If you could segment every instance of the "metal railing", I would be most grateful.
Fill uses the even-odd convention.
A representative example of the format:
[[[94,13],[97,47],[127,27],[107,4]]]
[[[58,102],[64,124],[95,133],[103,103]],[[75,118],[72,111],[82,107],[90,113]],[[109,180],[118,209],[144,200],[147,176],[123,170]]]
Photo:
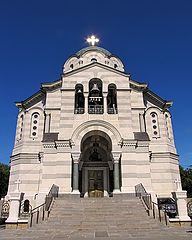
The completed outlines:
[[[117,114],[118,113],[116,108],[107,108],[107,113],[110,114]]]
[[[168,224],[168,217],[166,211],[160,210],[157,203],[153,202],[151,198],[151,194],[147,193],[147,192],[142,183],[139,184],[135,186],[135,190],[136,196],[140,198],[149,216],[153,216],[154,219],[158,219],[160,223],[164,221],[167,226]]]
[[[75,108],[74,113],[77,114],[84,114],[84,108]]]
[[[45,202],[42,204],[38,206],[31,210],[29,220],[29,226],[32,227],[34,223],[35,224],[39,224],[38,223],[43,221],[49,218],[50,213],[52,204],[53,204],[53,200],[58,197],[59,187],[54,184],[53,184],[48,194],[45,198]]]
[[[152,215],[154,219],[157,219],[161,222],[165,222],[166,225],[168,225],[168,216],[166,212],[167,211],[160,210],[157,203],[153,202],[152,203]]]
[[[187,209],[189,217],[192,218],[192,198],[188,198],[187,201]]]
[[[103,114],[104,110],[103,109],[103,105],[89,105],[88,108],[88,113],[91,114]]]

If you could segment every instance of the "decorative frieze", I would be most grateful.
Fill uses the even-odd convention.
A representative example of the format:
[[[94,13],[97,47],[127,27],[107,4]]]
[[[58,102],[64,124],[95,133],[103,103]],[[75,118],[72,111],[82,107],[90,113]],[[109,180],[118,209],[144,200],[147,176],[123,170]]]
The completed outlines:
[[[46,149],[55,148],[55,143],[53,142],[51,143],[43,143],[43,147]]]
[[[138,142],[134,140],[124,139],[123,139],[122,143],[122,147],[136,147],[137,143]]]
[[[57,140],[59,141],[55,141],[56,148],[60,148],[71,147],[70,141],[68,140]]]

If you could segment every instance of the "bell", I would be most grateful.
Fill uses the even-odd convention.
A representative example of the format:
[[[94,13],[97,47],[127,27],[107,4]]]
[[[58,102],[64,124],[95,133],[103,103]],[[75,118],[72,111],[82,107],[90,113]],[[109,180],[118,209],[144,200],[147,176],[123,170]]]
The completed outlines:
[[[83,92],[79,89],[77,93],[79,94]]]
[[[94,83],[92,88],[91,91],[92,93],[92,91],[97,92],[99,92],[100,91],[98,87],[97,83]]]

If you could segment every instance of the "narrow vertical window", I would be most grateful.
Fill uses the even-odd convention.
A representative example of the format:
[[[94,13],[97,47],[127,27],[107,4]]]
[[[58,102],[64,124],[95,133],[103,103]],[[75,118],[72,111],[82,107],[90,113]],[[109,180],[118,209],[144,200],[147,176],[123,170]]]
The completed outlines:
[[[108,88],[107,103],[107,110],[108,114],[116,114],[118,113],[117,108],[117,100],[116,85],[114,84],[109,84]]]
[[[75,88],[75,108],[74,113],[77,114],[82,114],[84,113],[84,109],[85,101],[83,90],[83,85],[81,84],[77,84]]]
[[[151,116],[152,130],[152,137],[157,138],[161,137],[160,136],[159,125],[157,113],[153,112],[149,115]]]
[[[172,138],[172,132],[171,119],[169,115],[167,114],[165,114],[165,122],[166,126],[167,136],[169,139],[170,141]]]
[[[38,133],[39,121],[39,117],[40,117],[39,113],[36,112],[32,114],[31,121],[31,137],[36,138],[38,137]]]
[[[18,130],[17,137],[18,135],[17,140],[20,141],[22,139],[23,135],[23,129],[24,119],[24,115],[22,114],[19,119]]]

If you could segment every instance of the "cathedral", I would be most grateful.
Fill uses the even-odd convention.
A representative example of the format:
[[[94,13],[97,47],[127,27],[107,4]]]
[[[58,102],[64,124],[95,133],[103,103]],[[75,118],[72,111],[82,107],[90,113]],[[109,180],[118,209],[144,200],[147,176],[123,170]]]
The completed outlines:
[[[120,58],[103,48],[96,46],[98,39],[93,36],[88,39],[90,46],[82,49],[67,59],[64,64],[61,76],[58,80],[48,83],[43,83],[38,91],[26,99],[16,103],[19,111],[18,116],[15,141],[11,159],[11,168],[9,186],[7,196],[11,196],[17,189],[24,194],[24,198],[29,200],[31,205],[35,206],[43,202],[53,183],[59,187],[59,194],[74,194],[82,198],[91,197],[112,197],[116,194],[128,193],[135,194],[135,186],[141,183],[152,198],[165,197],[171,197],[173,192],[177,191],[175,182],[180,180],[178,155],[175,148],[170,109],[172,102],[163,99],[148,88],[147,84],[135,81],[125,70],[124,65]]]

